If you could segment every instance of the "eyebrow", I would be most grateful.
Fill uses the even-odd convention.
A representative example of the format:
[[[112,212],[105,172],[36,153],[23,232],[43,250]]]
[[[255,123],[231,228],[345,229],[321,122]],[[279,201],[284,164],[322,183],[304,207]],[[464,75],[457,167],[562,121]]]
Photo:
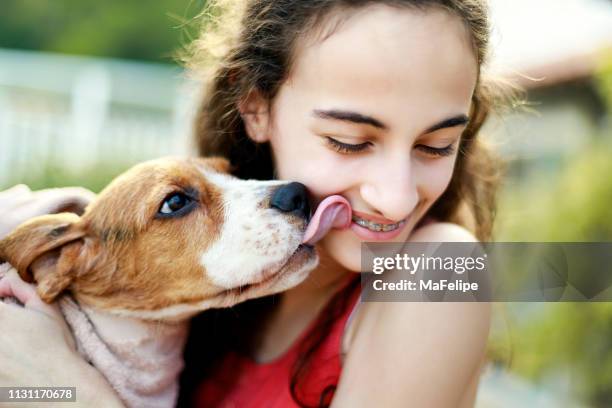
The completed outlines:
[[[332,110],[315,110],[313,112],[314,116],[324,119],[336,120],[354,123],[357,124],[366,124],[382,130],[388,130],[388,126],[387,126],[379,120],[370,116],[364,115],[356,112],[332,109]],[[467,125],[469,122],[469,117],[464,114],[460,114],[444,120],[426,129],[425,133],[430,133],[441,129]]]

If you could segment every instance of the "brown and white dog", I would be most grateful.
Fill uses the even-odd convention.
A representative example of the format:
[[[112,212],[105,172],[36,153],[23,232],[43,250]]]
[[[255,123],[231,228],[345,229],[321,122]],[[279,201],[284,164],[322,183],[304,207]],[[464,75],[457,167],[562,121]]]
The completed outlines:
[[[182,352],[187,333],[188,318],[204,309],[228,307],[248,299],[283,291],[300,283],[319,262],[311,241],[303,243],[311,211],[305,187],[301,184],[278,181],[241,180],[229,175],[229,163],[223,158],[195,159],[164,158],[137,165],[113,181],[87,208],[82,217],[68,212],[37,217],[21,225],[0,242],[0,261],[9,261],[25,281],[36,282],[38,295],[46,302],[57,300],[72,330],[80,352],[103,373],[128,406],[165,407],[174,406],[177,394],[177,379],[183,365]],[[319,237],[333,226],[339,207],[337,201],[320,214],[308,235]],[[345,211],[343,220],[334,225],[347,224]]]

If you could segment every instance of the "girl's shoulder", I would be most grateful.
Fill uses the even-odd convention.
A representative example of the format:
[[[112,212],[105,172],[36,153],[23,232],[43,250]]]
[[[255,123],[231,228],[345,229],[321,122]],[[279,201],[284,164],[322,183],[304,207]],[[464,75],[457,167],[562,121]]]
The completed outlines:
[[[478,240],[473,233],[463,226],[449,222],[442,222],[432,219],[415,230],[408,239],[409,242],[477,242]]]
[[[448,361],[448,371],[465,374],[478,367],[482,359],[489,331],[491,310],[490,303],[467,302],[463,303],[435,302],[363,302],[347,330],[346,355],[345,362],[348,368],[358,366],[362,369],[377,371],[376,363],[388,367],[395,367],[395,375],[412,375],[421,370],[430,370],[430,363]],[[447,222],[431,222],[419,227],[410,238],[410,242],[478,242],[473,233],[461,226]],[[376,362],[372,368],[368,362]]]
[[[410,242],[479,242],[473,233],[463,226],[449,222],[441,222],[431,218],[419,224],[419,226],[411,235],[408,240]],[[388,314],[392,314],[394,311],[401,312],[399,318],[404,315],[402,309],[414,309],[415,303],[407,302],[378,302],[370,304],[368,307],[356,307],[354,312],[346,328],[342,349],[346,353],[349,349],[355,334],[361,324],[366,320],[368,315],[374,315],[379,313]],[[391,325],[389,329],[397,326]],[[449,318],[452,318],[452,314],[449,314]]]

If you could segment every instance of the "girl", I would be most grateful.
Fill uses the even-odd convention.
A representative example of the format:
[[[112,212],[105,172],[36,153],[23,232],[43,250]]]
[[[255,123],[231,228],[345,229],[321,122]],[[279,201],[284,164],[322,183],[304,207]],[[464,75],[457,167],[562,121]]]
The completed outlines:
[[[492,82],[481,73],[487,54],[488,24],[485,0],[253,0],[215,3],[210,15],[220,15],[194,44],[190,68],[215,67],[197,119],[196,139],[201,156],[222,155],[232,160],[235,175],[244,178],[295,180],[307,185],[316,206],[327,196],[339,194],[348,200],[355,214],[350,228],[332,230],[316,244],[321,263],[303,283],[281,295],[247,302],[230,310],[205,312],[193,322],[182,381],[180,405],[258,407],[324,406],[341,407],[473,407],[489,328],[490,306],[483,303],[359,303],[360,244],[364,242],[457,241],[487,240],[491,234],[495,183],[493,159],[476,136],[494,103]],[[64,383],[76,385],[85,400],[101,385],[97,400],[117,402],[107,385],[62,341],[37,345],[45,360],[27,361],[26,339],[18,335],[2,340],[14,353],[0,352],[0,359],[10,359],[16,374],[1,372],[18,384],[29,378],[28,365],[37,367],[37,378],[58,374]],[[56,317],[55,311],[37,302],[28,285],[14,281],[3,289],[31,300],[32,307],[7,316],[0,304],[0,320],[13,333],[23,333],[24,324],[41,324],[39,310]],[[63,361],[52,357],[59,347]],[[232,26],[232,17],[238,17],[239,24]]]

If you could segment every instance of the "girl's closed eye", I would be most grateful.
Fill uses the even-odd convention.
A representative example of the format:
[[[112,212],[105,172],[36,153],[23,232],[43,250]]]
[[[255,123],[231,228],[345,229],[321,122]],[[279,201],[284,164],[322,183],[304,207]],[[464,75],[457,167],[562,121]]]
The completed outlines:
[[[349,144],[341,142],[326,135],[326,139],[328,143],[333,149],[342,154],[348,154],[361,152],[367,150],[372,143],[370,142],[366,142],[358,144]]]
[[[326,139],[328,143],[333,149],[342,154],[360,153],[366,150],[373,144],[370,142],[366,142],[358,144],[349,144],[341,142],[326,135]],[[455,150],[454,142],[444,147],[437,147],[421,144],[416,145],[415,147],[426,154],[435,157],[444,157],[452,155]]]
[[[454,143],[452,143],[447,146],[441,148],[420,144],[414,147],[429,155],[439,157],[443,157],[450,156],[454,153],[455,149]]]

